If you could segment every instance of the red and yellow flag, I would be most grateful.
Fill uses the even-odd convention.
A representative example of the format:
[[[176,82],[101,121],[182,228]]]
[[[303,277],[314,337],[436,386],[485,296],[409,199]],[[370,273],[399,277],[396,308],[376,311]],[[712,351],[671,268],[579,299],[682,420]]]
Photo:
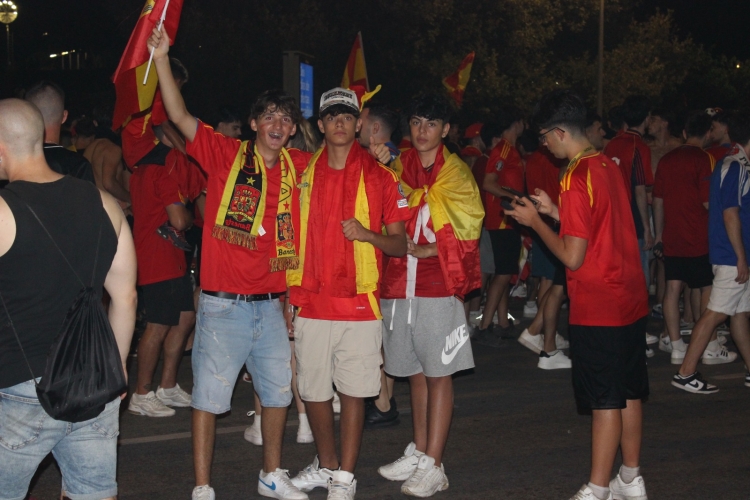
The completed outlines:
[[[358,32],[349,56],[342,80],[341,85],[342,88],[351,88],[354,86],[359,86],[363,87],[369,92],[370,89],[368,80],[362,41],[361,32]]]
[[[464,58],[456,72],[443,79],[442,82],[458,105],[461,106],[465,90],[469,81],[475,54],[476,53],[472,52]]]
[[[147,113],[153,103],[158,84],[158,80],[155,69],[151,68],[147,82],[143,86],[143,81],[150,53],[146,43],[153,29],[157,26],[165,7],[168,9],[164,21],[164,27],[170,38],[170,43],[174,43],[183,4],[183,0],[147,0],[129,40],[117,69],[113,77],[116,91],[116,103],[113,118],[113,128],[118,131],[135,115]]]

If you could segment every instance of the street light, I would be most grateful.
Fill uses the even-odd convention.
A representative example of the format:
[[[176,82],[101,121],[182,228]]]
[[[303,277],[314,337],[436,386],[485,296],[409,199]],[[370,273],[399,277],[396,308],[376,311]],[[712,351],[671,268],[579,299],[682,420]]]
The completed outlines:
[[[7,53],[7,63],[9,67],[11,64],[10,28],[10,23],[16,20],[17,16],[18,16],[17,7],[11,0],[0,0],[0,20],[6,27]]]

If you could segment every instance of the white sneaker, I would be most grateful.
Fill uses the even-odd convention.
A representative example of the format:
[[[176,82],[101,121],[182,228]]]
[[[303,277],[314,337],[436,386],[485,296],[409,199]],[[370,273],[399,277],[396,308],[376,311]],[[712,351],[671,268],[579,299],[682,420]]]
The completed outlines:
[[[572,367],[572,363],[569,357],[564,354],[561,350],[557,350],[555,353],[550,355],[543,351],[539,354],[538,368],[546,370],[565,369],[569,369]]]
[[[528,328],[523,330],[522,334],[518,338],[518,342],[529,349],[538,354],[542,351],[543,347],[544,341],[543,335],[541,333],[535,336],[530,334]]]
[[[327,488],[330,479],[332,478],[334,471],[326,468],[321,468],[317,455],[314,460],[310,465],[306,466],[304,470],[300,471],[291,481],[301,492],[308,492],[318,487]]]
[[[517,283],[512,289],[510,293],[510,297],[519,298],[525,298],[527,295],[527,289],[525,284],[523,283]]]
[[[730,363],[736,360],[737,356],[737,353],[729,351],[726,347],[722,346],[717,350],[711,350],[708,348],[703,352],[702,359],[703,364],[709,365],[718,364]]]
[[[524,306],[523,312],[523,316],[526,318],[533,318],[537,315],[538,311],[538,306],[536,302],[527,302]]]
[[[569,499],[571,500],[599,500],[594,494],[592,490],[585,484],[574,496]],[[608,500],[614,500],[611,491],[607,499]]]
[[[662,334],[659,340],[659,350],[669,353],[671,353],[673,349],[672,346],[671,340],[669,336],[665,334]]]
[[[644,481],[642,476],[638,476],[630,483],[625,483],[621,478],[619,472],[618,475],[611,481],[609,485],[611,496],[614,500],[647,500],[647,495]]]
[[[333,401],[332,400],[333,412],[336,414],[340,414],[341,410],[341,404],[339,396],[337,392],[334,392]]]
[[[681,328],[680,331],[680,335],[683,336],[691,336],[692,332],[692,327],[688,328]]]
[[[297,432],[297,437],[296,439],[297,443],[304,444],[313,443],[314,439],[309,423],[306,413],[301,413],[303,414],[299,414],[299,424]]]
[[[383,477],[392,481],[405,481],[411,476],[416,469],[420,458],[424,453],[416,450],[415,442],[411,442],[406,448],[402,457],[391,463],[380,467],[377,472]]]
[[[190,407],[192,396],[180,388],[179,384],[177,384],[172,389],[165,389],[159,386],[155,394],[157,398],[159,398],[164,405],[172,407]]]
[[[570,345],[569,341],[564,338],[563,336],[556,332],[555,339],[556,348],[559,349],[567,349],[571,346]]]
[[[473,325],[477,326],[480,322],[480,317],[482,313],[482,311],[470,311],[469,314],[469,322]]]
[[[260,421],[260,417],[256,414],[253,424],[245,429],[244,434],[244,439],[249,442],[257,446],[262,446],[263,442]]]
[[[443,464],[439,467],[434,465],[435,459],[426,455],[422,455],[419,460],[418,465],[411,477],[402,485],[401,492],[406,495],[418,497],[429,497],[433,495],[437,492],[446,490],[449,486],[449,482],[444,472]]]
[[[331,479],[328,483],[328,500],[354,500],[356,491],[356,486],[357,482],[354,478],[353,474],[342,470],[333,471],[333,475]]]
[[[262,469],[259,474],[258,485],[258,494],[265,497],[287,500],[308,500],[308,495],[297,488],[290,479],[287,470],[277,468],[274,472],[265,473]]]
[[[140,395],[136,393],[132,395],[129,403],[128,410],[130,413],[152,417],[167,417],[175,415],[175,410],[166,406],[155,394],[153,391],[151,391],[145,395]]]
[[[720,325],[717,328],[717,335],[722,336],[726,336],[730,335],[730,330],[728,326],[727,326],[725,322],[724,324]]]
[[[192,494],[192,500],[215,500],[215,493],[213,489],[208,485],[201,485],[203,486],[198,486],[193,489]]]
[[[647,346],[646,349],[645,353],[647,358],[651,358],[655,356],[655,353],[653,349]]]
[[[647,345],[657,344],[655,343],[659,342],[659,338],[657,336],[646,333],[645,336]]]

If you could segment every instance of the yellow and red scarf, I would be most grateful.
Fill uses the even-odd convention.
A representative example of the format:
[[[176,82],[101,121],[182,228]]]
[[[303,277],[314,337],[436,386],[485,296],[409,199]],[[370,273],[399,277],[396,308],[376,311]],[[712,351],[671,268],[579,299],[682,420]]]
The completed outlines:
[[[340,212],[324,213],[327,174],[329,169],[327,147],[322,147],[312,158],[300,184],[300,266],[295,270],[286,272],[289,287],[297,286],[314,293],[319,293],[323,259],[334,259],[333,274],[329,286],[331,295],[337,297],[352,297],[377,290],[380,279],[380,271],[375,247],[369,243],[347,240],[343,235],[333,241],[325,241],[325,227],[327,218],[334,217],[338,220],[346,220],[354,217],[367,229],[380,233],[382,224],[382,186],[374,180],[375,169],[384,168],[362,148],[355,143],[351,148],[346,161],[344,177],[343,206]]]
[[[244,141],[238,151],[227,180],[212,231],[212,236],[217,239],[253,250],[257,249],[257,237],[266,231],[262,224],[265,213],[268,182],[265,162],[255,146],[250,152],[251,141]],[[296,171],[287,150],[282,148],[280,155],[281,183],[278,202],[276,206],[274,257],[270,259],[269,266],[271,272],[297,268],[300,263],[296,248],[296,237],[293,193],[296,182]]]

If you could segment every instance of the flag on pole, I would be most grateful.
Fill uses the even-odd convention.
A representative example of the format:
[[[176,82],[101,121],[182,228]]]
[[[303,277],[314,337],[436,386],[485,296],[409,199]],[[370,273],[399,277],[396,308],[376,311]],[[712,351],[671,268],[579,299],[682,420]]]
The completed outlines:
[[[364,87],[369,93],[370,89],[369,82],[367,75],[361,32],[358,32],[349,56],[340,87],[347,88],[354,86],[359,86]]]
[[[464,93],[470,78],[471,71],[475,55],[476,53],[472,52],[464,58],[456,72],[443,79],[442,82],[458,105],[460,107],[462,103]]]
[[[113,128],[118,131],[134,116],[147,113],[151,108],[158,85],[158,79],[155,71],[150,71],[145,86],[143,82],[150,55],[147,43],[152,31],[158,24],[163,12],[167,8],[163,26],[170,38],[170,43],[174,43],[183,4],[183,0],[147,0],[129,40],[117,69],[113,77],[116,91],[116,101],[113,119]]]

